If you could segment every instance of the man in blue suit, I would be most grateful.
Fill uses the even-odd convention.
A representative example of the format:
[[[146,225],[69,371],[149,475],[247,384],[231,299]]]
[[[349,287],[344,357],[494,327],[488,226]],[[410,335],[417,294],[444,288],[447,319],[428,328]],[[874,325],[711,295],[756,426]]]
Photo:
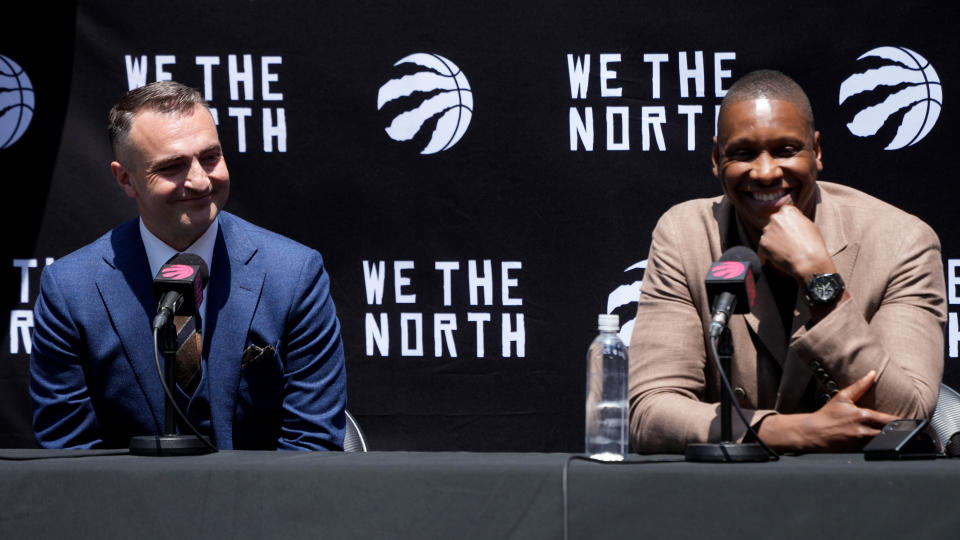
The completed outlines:
[[[161,266],[174,254],[186,252],[202,257],[211,273],[201,304],[202,340],[199,382],[173,389],[178,403],[195,426],[221,449],[298,449],[329,450],[342,448],[345,420],[345,372],[340,330],[321,256],[316,251],[222,211],[229,193],[229,176],[213,118],[199,92],[175,82],[157,82],[126,93],[109,113],[109,129],[115,157],[110,169],[124,193],[135,200],[140,215],[45,269],[35,310],[35,331],[30,365],[35,434],[41,446],[53,448],[127,447],[130,437],[164,433],[164,395],[154,361],[151,321],[157,308],[151,282]]]

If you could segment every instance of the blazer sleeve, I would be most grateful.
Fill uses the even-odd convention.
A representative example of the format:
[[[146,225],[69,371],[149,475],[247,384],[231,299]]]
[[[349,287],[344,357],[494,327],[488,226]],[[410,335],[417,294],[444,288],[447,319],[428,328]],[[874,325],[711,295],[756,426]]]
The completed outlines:
[[[33,427],[38,443],[45,448],[90,448],[100,446],[103,442],[84,374],[84,360],[81,333],[75,322],[69,301],[63,293],[57,278],[56,265],[51,265],[42,272],[40,291],[34,310],[34,329],[30,365],[30,394],[33,404]]]
[[[929,418],[936,406],[943,368],[943,330],[946,317],[945,285],[939,239],[930,227],[916,218],[900,228],[900,234],[874,238],[874,245],[863,245],[853,279],[875,284],[871,290],[854,282],[848,285],[852,297],[791,344],[799,359],[820,368],[821,384],[828,384],[828,390],[842,389],[872,369],[878,372],[877,384],[857,403],[861,406],[908,418]]]
[[[283,400],[280,436],[276,444],[279,449],[342,450],[345,425],[346,382],[344,356],[339,324],[330,292],[330,281],[320,254],[313,249],[300,270],[297,280],[292,305],[286,321]]]

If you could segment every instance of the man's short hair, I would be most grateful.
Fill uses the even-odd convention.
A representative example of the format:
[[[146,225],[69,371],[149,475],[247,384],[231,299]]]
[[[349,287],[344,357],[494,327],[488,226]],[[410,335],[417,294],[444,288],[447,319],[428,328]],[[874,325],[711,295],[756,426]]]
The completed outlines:
[[[136,115],[140,111],[144,109],[168,114],[188,114],[193,111],[196,105],[201,105],[209,110],[208,105],[198,90],[174,81],[158,81],[126,92],[110,110],[108,116],[108,131],[109,139],[116,157],[120,146],[125,143]]]
[[[724,110],[727,106],[743,101],[759,99],[781,100],[790,102],[796,105],[809,123],[811,136],[815,130],[813,114],[809,99],[801,87],[792,79],[780,71],[763,69],[751,72],[743,76],[733,84],[721,102],[720,116],[723,116]]]

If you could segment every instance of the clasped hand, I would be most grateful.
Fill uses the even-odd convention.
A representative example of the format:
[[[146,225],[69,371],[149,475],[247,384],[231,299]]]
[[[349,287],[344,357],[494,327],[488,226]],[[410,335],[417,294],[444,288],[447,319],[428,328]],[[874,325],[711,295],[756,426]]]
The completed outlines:
[[[765,418],[760,425],[758,435],[767,444],[780,451],[804,452],[815,451],[858,451],[888,423],[899,418],[893,415],[858,406],[857,402],[875,384],[876,372],[872,370],[863,377],[841,390],[815,413],[772,415]]]

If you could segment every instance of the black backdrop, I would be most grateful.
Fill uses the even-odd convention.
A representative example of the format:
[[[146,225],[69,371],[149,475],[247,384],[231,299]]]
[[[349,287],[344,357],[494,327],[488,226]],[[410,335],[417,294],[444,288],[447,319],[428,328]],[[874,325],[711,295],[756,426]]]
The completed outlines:
[[[343,330],[348,374],[348,403],[377,449],[578,450],[582,447],[584,352],[595,331],[596,314],[611,311],[630,321],[653,226],[661,213],[680,200],[720,193],[710,170],[710,145],[721,92],[738,76],[761,67],[784,70],[808,90],[822,137],[826,178],[855,186],[920,216],[940,233],[951,296],[956,295],[951,258],[960,255],[954,207],[959,193],[951,168],[958,117],[951,98],[960,73],[957,10],[949,1],[784,3],[527,1],[523,2],[165,2],[154,5],[103,0],[56,7],[3,8],[0,54],[23,68],[35,92],[35,109],[29,127],[20,139],[0,150],[6,220],[4,299],[10,333],[0,361],[0,446],[32,446],[27,393],[30,313],[45,260],[61,257],[136,214],[108,173],[110,154],[104,130],[106,110],[130,85],[168,77],[210,91],[233,180],[228,210],[324,253]],[[896,108],[874,137],[855,136],[847,126],[859,112],[910,86],[902,77],[839,102],[841,83],[856,74],[895,64],[894,60],[860,55],[879,48],[906,48],[929,62],[922,106],[929,120],[943,102],[934,126],[922,139],[900,150],[886,150],[910,108]],[[451,100],[453,128],[434,116],[409,141],[394,141],[385,129],[402,114],[437,96]],[[958,388],[956,310],[951,303],[945,382]],[[414,62],[395,63],[410,56],[441,61],[458,78],[416,75],[430,69]],[[10,126],[11,80],[0,85],[0,142]],[[450,141],[458,121],[468,126],[456,143],[437,153],[421,154],[433,136]],[[396,85],[423,79],[422,91],[405,96]],[[395,98],[378,107],[380,92]]]

